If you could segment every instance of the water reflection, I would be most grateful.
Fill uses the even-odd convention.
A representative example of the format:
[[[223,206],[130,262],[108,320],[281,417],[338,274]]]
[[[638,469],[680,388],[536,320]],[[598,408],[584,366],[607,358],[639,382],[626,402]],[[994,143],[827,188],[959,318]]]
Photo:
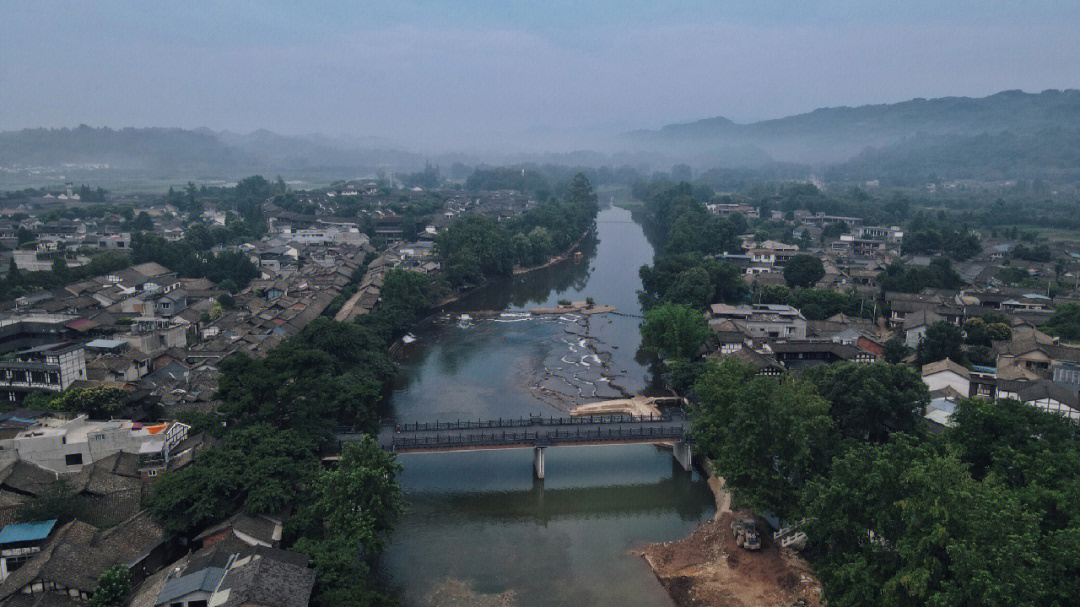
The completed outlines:
[[[551,448],[547,454],[547,479],[533,481],[531,449],[402,456],[402,483],[411,506],[393,537],[386,558],[387,569],[405,605],[636,606],[669,606],[671,601],[640,559],[627,552],[640,542],[679,539],[714,512],[712,496],[699,474],[683,472],[668,451],[647,445]],[[558,404],[543,399],[535,386],[569,374],[573,386],[586,389],[589,381],[619,383],[630,393],[647,387],[649,357],[636,358],[640,341],[637,318],[603,314],[584,323],[572,318],[531,318],[521,321],[479,320],[464,329],[451,322],[416,331],[417,342],[401,350],[402,371],[390,402],[399,421],[489,418],[555,413]],[[652,260],[652,246],[626,210],[609,208],[600,213],[597,236],[587,244],[583,262],[569,261],[488,287],[455,304],[455,311],[490,310],[520,311],[588,297],[632,315],[640,314],[638,268]],[[601,370],[588,355],[604,360]]]
[[[583,261],[576,261],[571,258],[551,266],[494,282],[482,289],[473,292],[446,308],[450,311],[456,311],[522,309],[552,302],[552,294],[581,291],[587,286],[595,266],[587,260],[594,260],[600,237],[593,235],[582,244]]]
[[[684,473],[667,451],[646,445],[554,448],[548,450],[547,479],[541,483],[531,479],[531,450],[402,456],[405,469],[402,480],[411,501],[404,528],[395,535],[387,563],[407,605],[453,604],[448,592],[456,591],[461,604],[648,606],[670,605],[669,600],[645,566],[628,551],[643,541],[663,541],[683,536],[713,512],[711,494],[697,473]],[[506,592],[513,600],[490,604],[486,599],[506,600]]]

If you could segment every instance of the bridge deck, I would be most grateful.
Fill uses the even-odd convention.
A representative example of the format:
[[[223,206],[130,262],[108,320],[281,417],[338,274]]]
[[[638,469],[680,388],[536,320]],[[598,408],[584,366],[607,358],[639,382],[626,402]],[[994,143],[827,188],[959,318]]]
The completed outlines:
[[[378,441],[383,450],[399,452],[429,452],[540,447],[566,445],[628,444],[639,443],[678,442],[686,440],[691,425],[685,415],[679,412],[648,416],[613,415],[574,417],[535,417],[501,420],[460,420],[452,422],[439,422],[404,424],[379,428]],[[340,442],[358,438],[360,433],[343,427],[335,433]]]

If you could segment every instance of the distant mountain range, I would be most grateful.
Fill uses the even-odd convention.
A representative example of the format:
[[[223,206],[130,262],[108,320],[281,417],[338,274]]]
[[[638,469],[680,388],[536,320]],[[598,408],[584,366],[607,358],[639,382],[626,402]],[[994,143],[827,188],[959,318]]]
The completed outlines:
[[[232,180],[252,174],[325,182],[376,174],[420,170],[428,160],[442,165],[445,174],[453,163],[538,164],[622,165],[665,170],[678,162],[688,162],[702,170],[715,168],[749,170],[764,179],[771,175],[824,175],[828,180],[849,181],[880,179],[886,184],[911,185],[946,179],[999,180],[1022,179],[1080,183],[1080,90],[1049,90],[1039,93],[1008,91],[981,98],[954,97],[855,107],[824,108],[789,117],[742,124],[720,117],[626,133],[589,151],[566,154],[511,154],[500,157],[482,157],[471,154],[445,154],[433,157],[401,150],[379,139],[349,139],[320,136],[283,136],[263,129],[249,134],[168,128],[93,128],[29,129],[0,133],[0,189],[67,180],[101,185],[126,180]]]
[[[741,124],[719,117],[666,126],[658,130],[639,130],[624,134],[620,141],[631,150],[655,152],[694,160],[707,165],[711,158],[721,161],[732,156],[733,151],[743,150],[743,157],[733,164],[756,165],[765,157],[778,161],[817,165],[843,163],[871,148],[883,148],[904,143],[909,151],[913,141],[934,141],[939,145],[941,137],[997,136],[1007,132],[1020,138],[1048,130],[1080,130],[1080,90],[1048,90],[1040,93],[1006,91],[982,98],[952,97],[933,99],[915,99],[898,103],[849,107],[824,108],[784,118]]]
[[[377,140],[369,139],[348,140],[314,136],[300,137],[279,135],[262,129],[246,135],[202,129],[190,130],[174,128],[94,128],[83,125],[75,128],[45,129],[28,129],[0,133],[0,168],[13,169],[63,168],[65,173],[93,173],[100,178],[231,179],[255,173],[293,177],[326,176],[333,179],[354,177],[356,173],[368,174],[385,167],[390,171],[423,167],[424,156],[398,151]],[[0,174],[0,185],[6,179]]]

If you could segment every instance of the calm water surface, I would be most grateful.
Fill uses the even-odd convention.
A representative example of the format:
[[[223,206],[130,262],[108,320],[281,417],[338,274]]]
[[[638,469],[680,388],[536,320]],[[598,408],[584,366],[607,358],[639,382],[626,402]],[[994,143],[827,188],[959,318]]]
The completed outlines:
[[[548,449],[545,482],[533,481],[531,450],[402,455],[402,483],[411,507],[393,536],[386,558],[388,570],[406,605],[452,604],[546,606],[566,605],[665,606],[672,604],[643,561],[628,552],[641,542],[678,539],[713,514],[712,496],[699,473],[684,473],[668,452],[650,445],[599,447],[565,447]],[[589,297],[637,316],[638,267],[651,262],[653,249],[625,209],[607,208],[599,213],[597,238],[586,247],[583,262],[571,261],[491,286],[456,304],[455,311],[501,310],[503,317],[469,323],[443,322],[416,333],[418,340],[402,354],[402,372],[390,402],[398,420],[515,417],[532,413],[557,414],[571,404],[641,391],[648,381],[647,363],[637,358],[639,319],[613,315],[535,319],[518,313],[534,307],[553,306],[560,299],[580,300]]]

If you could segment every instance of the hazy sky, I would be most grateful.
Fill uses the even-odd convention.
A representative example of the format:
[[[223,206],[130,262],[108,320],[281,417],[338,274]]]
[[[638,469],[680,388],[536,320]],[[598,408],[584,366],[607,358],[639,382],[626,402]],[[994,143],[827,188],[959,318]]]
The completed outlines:
[[[37,126],[199,126],[243,132],[264,128],[283,133],[376,136],[429,151],[454,147],[484,149],[516,142],[525,148],[582,146],[599,135],[718,115],[742,121],[782,116],[828,105],[852,105],[951,95],[981,96],[1006,89],[1080,88],[1080,1],[862,0],[858,2],[787,0],[629,2],[600,0],[573,2],[458,1],[326,2],[67,2],[0,0],[0,130]]]

